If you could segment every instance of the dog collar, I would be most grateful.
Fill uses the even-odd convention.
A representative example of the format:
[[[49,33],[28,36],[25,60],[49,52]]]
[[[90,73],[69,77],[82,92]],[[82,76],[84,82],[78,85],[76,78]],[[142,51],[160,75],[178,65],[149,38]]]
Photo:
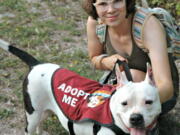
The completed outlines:
[[[157,123],[157,118],[155,118],[155,120],[146,128],[149,130],[153,129],[156,125]]]

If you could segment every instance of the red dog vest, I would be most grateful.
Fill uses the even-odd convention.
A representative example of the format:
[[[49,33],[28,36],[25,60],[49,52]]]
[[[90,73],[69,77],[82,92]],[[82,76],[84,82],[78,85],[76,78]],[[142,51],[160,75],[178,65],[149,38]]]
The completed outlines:
[[[81,76],[73,72],[66,69],[57,69],[52,78],[52,90],[57,103],[66,117],[70,120],[74,121],[75,122],[87,120],[91,120],[92,121],[97,122],[102,125],[111,125],[113,124],[113,120],[109,105],[111,93],[115,90],[115,86],[109,85],[102,85],[96,81],[91,80]]]

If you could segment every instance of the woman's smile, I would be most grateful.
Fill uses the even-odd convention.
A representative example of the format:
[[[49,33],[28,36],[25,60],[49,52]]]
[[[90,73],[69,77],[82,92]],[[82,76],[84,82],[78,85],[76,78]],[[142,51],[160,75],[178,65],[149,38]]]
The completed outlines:
[[[107,17],[109,21],[115,21],[117,19],[117,15],[115,15]]]

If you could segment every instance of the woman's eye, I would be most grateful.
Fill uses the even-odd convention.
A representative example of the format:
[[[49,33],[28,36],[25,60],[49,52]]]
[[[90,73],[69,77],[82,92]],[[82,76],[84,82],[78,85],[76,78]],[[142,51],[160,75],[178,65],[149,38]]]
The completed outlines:
[[[106,2],[102,2],[97,5],[101,6],[106,6],[108,4]]]
[[[124,0],[114,0],[115,4],[117,2],[122,2]]]

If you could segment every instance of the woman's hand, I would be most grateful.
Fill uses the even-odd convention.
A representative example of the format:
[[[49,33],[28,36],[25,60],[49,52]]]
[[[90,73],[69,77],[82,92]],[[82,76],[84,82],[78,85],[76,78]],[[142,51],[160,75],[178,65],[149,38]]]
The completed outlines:
[[[121,61],[125,61],[128,62],[127,59],[126,59],[118,54],[115,54],[107,57],[105,57],[101,60],[101,64],[103,68],[103,69],[112,70],[115,64],[118,59]]]

